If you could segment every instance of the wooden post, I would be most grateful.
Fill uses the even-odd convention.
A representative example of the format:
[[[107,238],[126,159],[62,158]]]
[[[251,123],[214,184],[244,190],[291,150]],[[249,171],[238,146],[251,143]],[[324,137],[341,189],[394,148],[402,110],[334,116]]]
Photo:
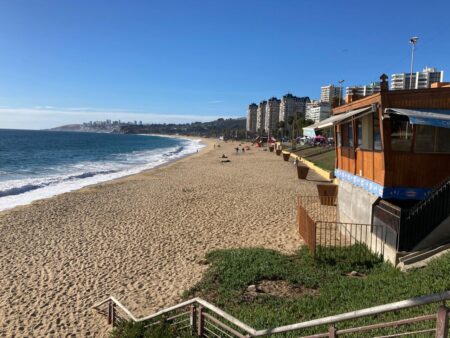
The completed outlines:
[[[108,324],[114,326],[115,322],[115,305],[113,301],[110,301],[108,304]]]
[[[336,333],[337,331],[334,325],[334,324],[330,326],[329,329],[329,338],[337,338],[337,333]]]
[[[204,325],[203,308],[204,307],[200,306],[198,308],[197,330],[197,336],[199,337],[203,337]]]
[[[438,338],[448,338],[448,332],[449,320],[448,318],[449,310],[446,306],[442,305],[438,309],[436,321],[436,333],[435,337]]]
[[[192,334],[192,336],[195,336],[196,326],[196,309],[195,305],[191,305],[190,308],[190,323]]]

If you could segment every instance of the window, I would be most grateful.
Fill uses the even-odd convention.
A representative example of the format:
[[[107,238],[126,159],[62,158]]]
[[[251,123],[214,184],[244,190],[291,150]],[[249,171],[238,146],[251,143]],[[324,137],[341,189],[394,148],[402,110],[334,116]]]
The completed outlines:
[[[338,131],[337,133],[336,131],[336,136],[337,140],[336,140],[338,148],[339,147],[343,146],[342,145],[342,135],[340,131]]]
[[[449,143],[450,137],[450,128],[442,128],[436,127],[436,152],[445,153],[450,153],[450,141]]]
[[[360,149],[367,150],[373,150],[373,115],[369,114],[362,117],[356,120],[357,130],[357,145]]]
[[[380,127],[380,123],[377,112],[375,113],[373,117],[373,146],[374,150],[378,151],[382,150],[381,137]]]
[[[348,147],[352,147],[354,146],[353,137],[353,129],[352,122],[351,122],[347,124],[348,143]]]
[[[450,128],[443,128],[425,125],[416,125],[415,152],[420,153],[450,153],[450,144],[448,141],[450,138]]]
[[[357,121],[356,119],[357,135],[357,144],[356,146],[360,148],[363,148],[363,126],[362,119],[358,119]]]
[[[416,130],[415,151],[421,153],[427,153],[434,152],[435,146],[435,128],[431,126],[425,125],[416,125]]]
[[[408,118],[404,116],[391,116],[391,146],[393,151],[411,151],[413,130]]]
[[[352,122],[348,123],[339,125],[341,132],[341,138],[342,146],[345,147],[352,147],[354,146],[353,137],[353,131]]]

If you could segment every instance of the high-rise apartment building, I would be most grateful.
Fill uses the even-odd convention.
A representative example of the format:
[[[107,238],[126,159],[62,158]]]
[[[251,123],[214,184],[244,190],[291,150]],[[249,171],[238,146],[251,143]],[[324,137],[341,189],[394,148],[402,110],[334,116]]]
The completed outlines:
[[[247,122],[246,127],[247,131],[254,132],[258,131],[257,130],[257,115],[258,105],[254,104],[256,103],[252,103],[248,106],[247,115]]]
[[[418,72],[412,73],[412,78],[410,73],[404,73],[392,74],[391,79],[391,90],[419,89],[430,88],[432,83],[444,81],[444,71],[439,71],[435,68],[425,67],[422,72]]]
[[[314,123],[319,122],[329,117],[330,117],[332,110],[331,104],[328,102],[317,101],[313,101],[311,102],[306,104],[306,109],[305,118],[314,121]]]
[[[354,94],[355,94],[359,97],[363,97],[375,94],[376,93],[380,92],[380,83],[378,82],[372,82],[371,84],[362,86],[354,86],[346,87],[346,95],[348,96]]]
[[[335,86],[330,84],[330,85],[321,87],[321,92],[320,101],[323,102],[327,102],[331,104],[336,100],[339,100],[340,95],[342,98],[342,91],[340,87],[335,87]]]
[[[265,128],[266,132],[270,132],[274,129],[277,128],[277,124],[279,121],[279,117],[281,100],[276,98],[277,97],[271,97],[267,102],[265,116]]]
[[[309,97],[298,97],[288,93],[282,97],[280,105],[279,121],[285,121],[285,127],[288,128],[288,121],[290,117],[294,117],[298,118],[305,117],[305,113],[306,105],[310,101]]]
[[[257,110],[256,130],[258,132],[263,133],[265,130],[265,119],[267,100],[266,102],[265,100],[260,102],[258,107]]]

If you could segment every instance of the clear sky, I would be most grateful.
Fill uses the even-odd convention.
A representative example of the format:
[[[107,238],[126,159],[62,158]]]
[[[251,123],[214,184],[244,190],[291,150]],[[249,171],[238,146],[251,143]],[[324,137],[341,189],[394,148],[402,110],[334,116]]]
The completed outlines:
[[[0,128],[43,128],[98,119],[142,120],[146,122],[206,121],[219,117],[244,117],[248,104],[290,92],[297,96],[320,97],[320,86],[346,79],[344,85],[366,84],[378,80],[381,73],[409,72],[411,47],[408,41],[411,36],[419,36],[415,57],[415,71],[431,65],[445,71],[444,80],[450,78],[450,30],[450,1],[377,1],[225,0],[182,0],[176,1],[100,0],[2,0],[0,4]]]

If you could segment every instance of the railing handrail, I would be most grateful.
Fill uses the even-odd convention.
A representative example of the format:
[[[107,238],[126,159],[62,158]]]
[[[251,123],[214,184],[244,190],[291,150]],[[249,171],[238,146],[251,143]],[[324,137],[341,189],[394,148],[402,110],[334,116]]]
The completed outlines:
[[[260,330],[257,331],[255,336],[263,336],[268,334],[281,333],[295,330],[308,328],[321,325],[332,324],[342,321],[350,320],[373,315],[405,309],[421,305],[425,305],[442,301],[449,300],[450,298],[450,290],[442,293],[412,298],[405,300],[373,307],[349,312],[342,314],[316,319],[305,322],[283,326],[272,329]]]
[[[112,296],[94,305],[93,308],[97,308],[104,304],[112,301],[119,307],[135,322],[140,322],[155,318],[164,314],[183,307],[197,303],[213,312],[217,315],[227,320],[252,336],[256,337],[261,336],[266,336],[270,334],[281,333],[323,325],[330,324],[334,324],[340,322],[378,314],[401,310],[417,306],[425,305],[450,300],[450,290],[440,293],[412,298],[396,302],[363,309],[307,321],[268,329],[256,330],[229,314],[210,303],[200,298],[195,298],[178,304],[160,311],[154,314],[140,318],[136,318],[125,306]]]
[[[439,185],[434,188],[428,196],[410,209],[409,209],[407,213],[407,217],[410,217],[421,209],[427,204],[429,200],[438,194],[445,188],[450,185],[450,177],[447,177],[446,179],[442,181]]]
[[[227,320],[248,333],[254,335],[257,331],[253,328],[242,322],[236,318],[217,307],[210,303],[200,298],[194,298],[189,300],[164,309],[153,314],[140,318],[136,318],[122,303],[112,296],[111,296],[106,299],[93,305],[92,308],[96,308],[111,301],[115,304],[127,314],[127,316],[135,322],[141,322],[156,318],[160,316],[175,310],[197,303],[208,309],[218,315]]]

